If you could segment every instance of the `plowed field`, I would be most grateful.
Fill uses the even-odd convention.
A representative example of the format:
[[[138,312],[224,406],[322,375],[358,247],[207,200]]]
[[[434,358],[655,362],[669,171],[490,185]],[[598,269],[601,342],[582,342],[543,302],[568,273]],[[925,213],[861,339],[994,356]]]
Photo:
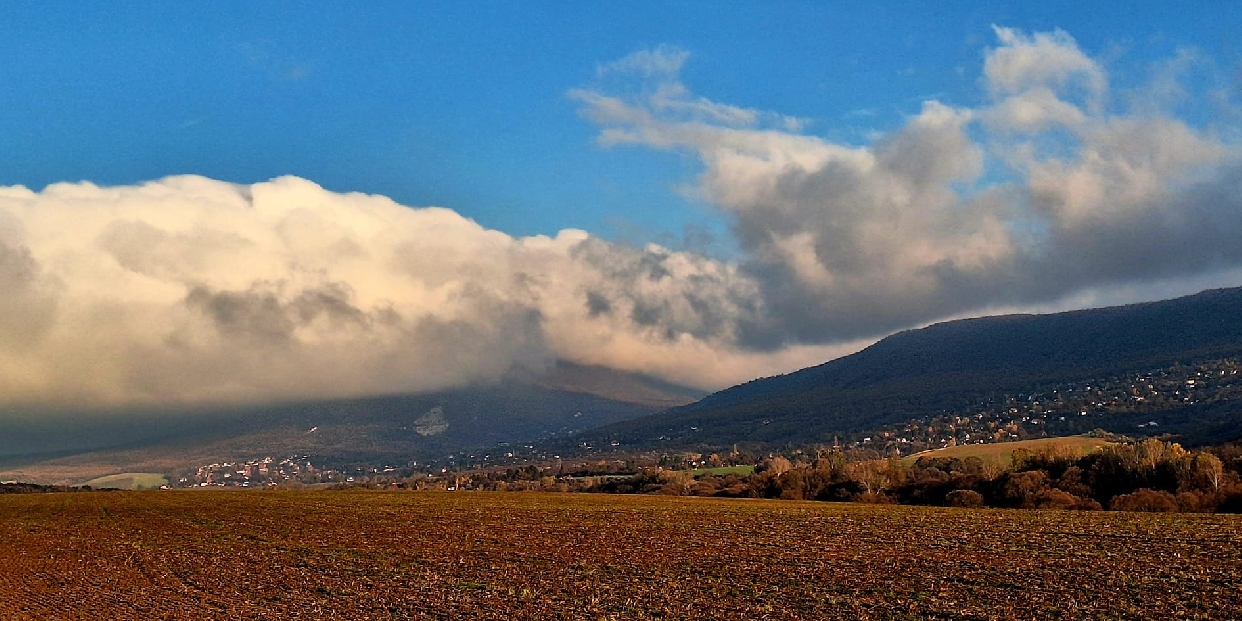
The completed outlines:
[[[14,495],[0,498],[0,619],[864,619],[1235,618],[1242,613],[1242,518],[1231,516],[934,509],[909,507],[618,496],[459,493],[265,492],[142,492]]]

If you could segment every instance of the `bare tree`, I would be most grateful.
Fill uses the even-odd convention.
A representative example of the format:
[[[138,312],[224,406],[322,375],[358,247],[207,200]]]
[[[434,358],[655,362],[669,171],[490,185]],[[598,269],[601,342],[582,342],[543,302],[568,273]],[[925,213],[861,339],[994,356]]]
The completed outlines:
[[[1214,454],[1207,452],[1199,452],[1194,457],[1191,463],[1192,480],[1198,485],[1214,492],[1219,491],[1224,477],[1224,468],[1222,462]]]

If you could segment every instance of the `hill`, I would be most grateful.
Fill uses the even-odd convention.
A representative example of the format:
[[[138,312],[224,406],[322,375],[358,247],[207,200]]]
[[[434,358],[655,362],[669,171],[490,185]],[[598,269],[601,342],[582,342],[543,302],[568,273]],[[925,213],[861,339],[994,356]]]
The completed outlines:
[[[1242,356],[1242,288],[1214,290],[1173,300],[1045,315],[1014,315],[952,321],[895,334],[857,353],[790,374],[752,381],[714,394],[698,402],[649,417],[618,423],[585,435],[582,441],[615,442],[630,448],[686,446],[725,446],[740,442],[766,444],[831,442],[836,435],[868,430],[913,419],[923,419],[1012,395],[1101,378],[1148,372],[1153,369]],[[1215,441],[1230,440],[1242,432],[1242,401],[1216,401],[1170,410],[1161,422],[1167,430]],[[1124,417],[1104,422],[1133,431],[1135,421]],[[1066,425],[1065,434],[1083,431]]]
[[[617,401],[661,408],[674,407],[689,404],[706,396],[706,392],[674,384],[641,374],[620,372],[606,367],[578,365],[564,361],[559,361],[542,375],[531,380],[536,385],[555,390],[589,394]]]
[[[96,477],[127,472],[172,473],[198,464],[270,456],[308,455],[318,463],[387,463],[402,467],[411,461],[445,460],[463,453],[505,452],[507,446],[570,434],[654,412],[667,405],[688,403],[701,393],[637,375],[561,363],[544,375],[512,378],[498,385],[422,394],[185,411],[134,411],[95,413],[62,413],[0,419],[0,478],[47,483],[80,484]]]

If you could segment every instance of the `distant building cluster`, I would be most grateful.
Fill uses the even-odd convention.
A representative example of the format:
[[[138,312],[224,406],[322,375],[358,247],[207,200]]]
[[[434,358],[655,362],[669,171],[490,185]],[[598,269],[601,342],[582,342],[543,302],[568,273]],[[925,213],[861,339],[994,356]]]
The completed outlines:
[[[1177,365],[1140,374],[1105,378],[1054,386],[1044,391],[1012,395],[984,401],[971,408],[890,426],[848,439],[851,446],[873,449],[885,454],[904,454],[959,445],[1002,442],[1066,434],[1099,426],[1090,418],[1123,414],[1159,413],[1196,405],[1242,398],[1242,385],[1239,381],[1240,360],[1228,358],[1191,365]],[[1157,420],[1144,420],[1135,424],[1135,431],[1151,434],[1160,433]]]
[[[334,472],[329,470],[321,471],[316,469],[306,456],[293,456],[278,460],[270,456],[241,462],[229,462],[215,463],[199,466],[193,475],[179,478],[176,487],[242,487],[273,486],[306,478],[333,476]]]

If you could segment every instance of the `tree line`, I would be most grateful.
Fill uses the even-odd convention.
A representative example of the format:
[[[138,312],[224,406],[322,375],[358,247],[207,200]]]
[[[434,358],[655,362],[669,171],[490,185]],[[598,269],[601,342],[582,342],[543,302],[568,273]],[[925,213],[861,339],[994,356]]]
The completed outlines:
[[[922,457],[912,464],[895,459],[854,459],[839,450],[820,451],[815,455],[772,455],[761,459],[751,474],[697,474],[693,471],[650,467],[629,475],[556,477],[535,468],[476,473],[456,479],[459,488],[504,490],[527,489],[611,493],[629,493],[883,503],[941,506],[1171,512],[1242,512],[1242,446],[1234,444],[1193,451],[1154,438],[1130,443],[1113,443],[1085,455],[1060,445],[1039,451],[1017,449],[1009,466],[975,457],[957,458]]]
[[[5,482],[0,484],[0,494],[54,493],[65,492],[117,491],[111,488],[93,488],[89,486],[46,485],[24,482]]]

